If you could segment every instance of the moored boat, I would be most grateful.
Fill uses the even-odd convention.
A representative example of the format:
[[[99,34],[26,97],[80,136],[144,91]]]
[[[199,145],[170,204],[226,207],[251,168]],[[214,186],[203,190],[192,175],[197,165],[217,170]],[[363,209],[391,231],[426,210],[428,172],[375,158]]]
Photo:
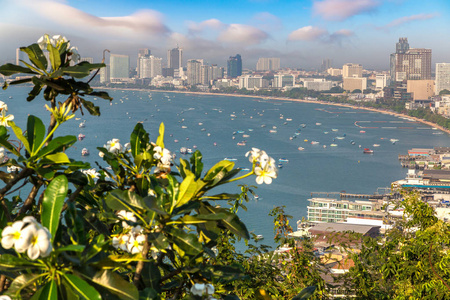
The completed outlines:
[[[372,150],[368,148],[364,148],[363,153],[366,154],[373,154],[373,150]]]
[[[87,148],[83,148],[81,152],[81,155],[84,156],[88,156],[89,154],[89,150]]]

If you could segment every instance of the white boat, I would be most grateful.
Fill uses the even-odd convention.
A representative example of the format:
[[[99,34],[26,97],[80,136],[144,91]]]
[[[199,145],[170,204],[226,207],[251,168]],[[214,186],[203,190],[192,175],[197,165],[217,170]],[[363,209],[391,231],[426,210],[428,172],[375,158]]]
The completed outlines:
[[[268,131],[271,133],[277,133],[277,130],[271,129],[273,130]]]
[[[237,159],[235,158],[230,158],[226,157],[225,159],[224,157],[224,160],[233,161],[237,161]]]
[[[319,144],[319,142],[317,141],[312,141],[311,143],[312,145]]]
[[[83,121],[79,124],[79,128],[84,128],[85,126],[85,121]]]
[[[337,132],[339,130],[337,129],[332,129],[333,132]]]
[[[188,126],[183,126],[185,125],[181,126],[182,129],[186,129],[187,127]]]
[[[182,154],[186,154],[187,152],[187,148],[185,147],[181,147],[180,150],[181,155]]]
[[[345,139],[345,137],[336,137],[336,139],[340,140]]]
[[[322,125],[322,123],[317,122],[316,125],[318,126]]]
[[[373,147],[379,147],[381,145],[379,144],[373,144]]]
[[[398,141],[400,140],[396,139],[391,139],[389,140],[393,143],[391,144],[394,144]]]
[[[85,135],[81,133],[78,135],[78,140],[80,141],[84,139],[85,137]]]
[[[89,154],[89,150],[87,148],[83,148],[81,152],[81,155],[84,156],[88,156]]]
[[[279,162],[289,162],[289,160],[285,158],[279,158]]]
[[[298,147],[299,152],[300,151],[302,151],[306,148],[300,147]]]
[[[330,144],[331,147],[337,147],[339,145],[335,144]]]
[[[257,240],[261,240],[264,239],[263,235],[260,234],[256,236],[255,239],[255,240],[259,241]]]

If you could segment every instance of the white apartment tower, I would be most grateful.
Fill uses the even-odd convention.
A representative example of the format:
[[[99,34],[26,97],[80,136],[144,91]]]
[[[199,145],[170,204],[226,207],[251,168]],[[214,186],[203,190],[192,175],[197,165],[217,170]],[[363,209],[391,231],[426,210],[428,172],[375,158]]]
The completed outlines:
[[[363,68],[362,65],[358,64],[348,63],[344,65],[343,64],[342,73],[343,78],[350,77],[358,77],[358,78],[362,77],[362,72]]]
[[[450,63],[437,63],[436,66],[436,89],[435,93],[438,95],[441,91],[446,89],[450,91]]]
[[[191,59],[187,61],[187,81],[188,85],[192,85],[201,84],[202,82],[202,64],[199,60]]]
[[[280,69],[280,58],[259,58],[256,67],[256,71],[275,71]]]
[[[139,75],[138,73],[139,78],[152,78],[162,74],[162,58],[158,58],[152,55],[151,55],[147,57],[140,57],[138,63],[139,61]]]

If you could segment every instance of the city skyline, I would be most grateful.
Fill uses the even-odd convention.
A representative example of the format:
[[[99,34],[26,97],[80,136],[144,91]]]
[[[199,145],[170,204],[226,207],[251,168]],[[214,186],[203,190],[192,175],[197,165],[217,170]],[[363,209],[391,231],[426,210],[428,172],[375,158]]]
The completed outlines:
[[[445,37],[450,21],[444,17],[450,10],[450,2],[443,0],[427,1],[426,5],[417,0],[336,0],[284,1],[266,0],[196,2],[168,1],[157,3],[134,0],[125,2],[114,0],[87,1],[83,0],[23,0],[13,1],[7,0],[0,12],[0,33],[4,41],[0,45],[0,61],[15,61],[15,49],[34,42],[45,33],[65,35],[79,50],[82,56],[94,57],[95,62],[101,59],[103,49],[107,48],[113,53],[129,55],[131,66],[135,67],[139,48],[149,48],[154,56],[163,58],[167,66],[166,55],[167,51],[178,46],[183,49],[183,60],[203,58],[207,63],[225,66],[229,57],[238,53],[242,56],[243,67],[254,69],[259,57],[280,57],[282,67],[318,69],[324,59],[331,59],[333,67],[340,67],[346,63],[362,64],[365,69],[389,70],[389,55],[395,51],[395,44],[400,37],[407,37],[411,45],[417,48],[433,49],[432,64],[450,61],[448,57],[450,42]]]

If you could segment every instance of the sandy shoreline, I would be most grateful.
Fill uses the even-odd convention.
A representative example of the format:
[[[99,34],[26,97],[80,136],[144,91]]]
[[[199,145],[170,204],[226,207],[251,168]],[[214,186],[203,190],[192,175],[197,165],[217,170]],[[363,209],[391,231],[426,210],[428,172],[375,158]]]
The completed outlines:
[[[318,100],[295,99],[282,97],[263,96],[251,95],[232,94],[222,93],[195,92],[185,91],[175,91],[139,89],[140,88],[126,88],[126,90],[133,90],[138,91],[159,92],[168,93],[189,94],[206,95],[213,96],[218,95],[216,96],[238,97],[257,98],[275,100],[296,102],[305,103],[310,103],[343,107],[370,111],[384,114],[391,115],[402,118],[407,118],[427,125],[438,129],[450,135],[450,129],[445,128],[437,124],[421,119],[404,114],[399,113],[391,111],[384,110],[366,107],[362,107],[349,104],[329,102]],[[125,89],[120,88],[96,87],[96,89],[104,89],[121,90],[125,90]]]

